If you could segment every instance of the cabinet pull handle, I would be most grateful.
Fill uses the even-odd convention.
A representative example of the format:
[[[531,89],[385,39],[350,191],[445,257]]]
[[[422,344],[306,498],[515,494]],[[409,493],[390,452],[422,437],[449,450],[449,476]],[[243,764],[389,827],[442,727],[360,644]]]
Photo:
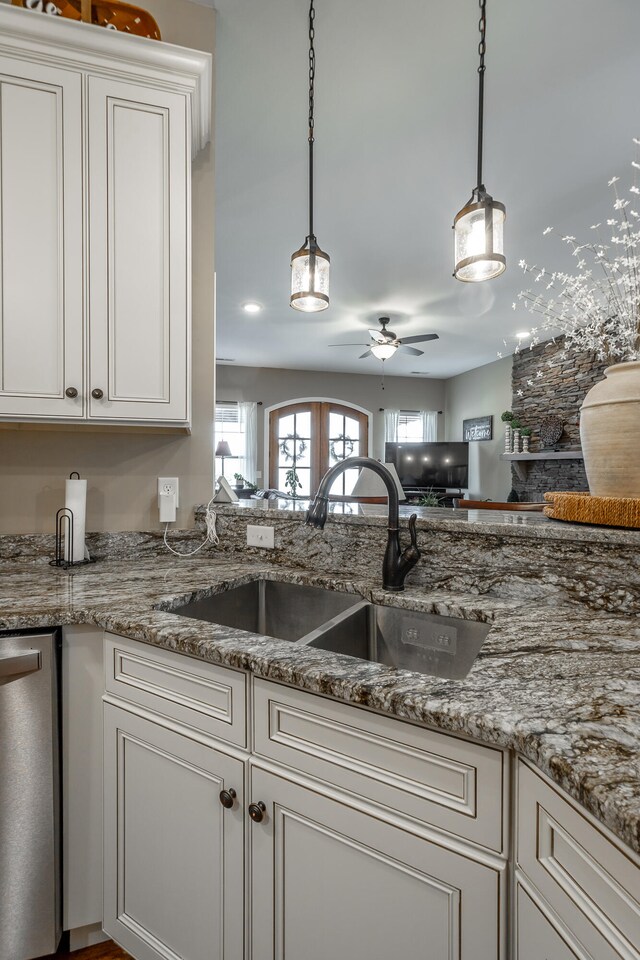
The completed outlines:
[[[92,397],[97,400],[101,400],[102,399],[104,395],[103,390],[99,388],[96,388],[92,390]]]
[[[228,790],[222,790],[219,795],[220,802],[224,808],[229,809],[233,807],[236,796],[236,792],[232,787]]]
[[[264,819],[264,815],[266,810],[266,805],[260,801],[257,803],[251,803],[248,809],[249,815],[253,822],[260,823]]]
[[[77,398],[78,394],[77,388],[73,387],[69,387],[65,390],[65,394],[68,398],[73,399]]]

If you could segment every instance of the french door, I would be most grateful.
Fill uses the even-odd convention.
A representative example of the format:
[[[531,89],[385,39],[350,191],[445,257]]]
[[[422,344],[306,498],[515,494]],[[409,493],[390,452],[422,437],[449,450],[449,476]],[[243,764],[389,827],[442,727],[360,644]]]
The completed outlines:
[[[269,435],[269,487],[286,490],[288,472],[294,469],[300,484],[297,493],[306,498],[314,495],[325,472],[337,463],[348,458],[368,455],[368,418],[366,414],[349,406],[330,402],[309,401],[290,404],[270,412]],[[359,473],[358,469],[347,469],[335,482],[331,490],[332,495],[350,495]]]

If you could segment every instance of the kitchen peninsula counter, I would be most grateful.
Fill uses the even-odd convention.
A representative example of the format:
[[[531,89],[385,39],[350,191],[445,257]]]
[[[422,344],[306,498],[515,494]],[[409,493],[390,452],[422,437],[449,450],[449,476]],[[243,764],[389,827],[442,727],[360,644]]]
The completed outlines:
[[[116,535],[92,538],[110,558],[69,573],[48,566],[42,551],[49,538],[0,538],[0,630],[89,623],[109,631],[184,654],[239,669],[411,721],[519,751],[634,850],[640,852],[640,636],[634,590],[626,592],[616,609],[611,583],[603,594],[608,609],[588,607],[560,589],[535,601],[516,579],[511,595],[489,575],[489,590],[456,583],[453,575],[429,585],[409,582],[404,594],[388,594],[381,590],[379,576],[361,572],[358,553],[342,572],[305,569],[296,563],[270,562],[270,555],[233,555],[209,548],[193,559],[178,559],[162,551],[156,534]],[[453,681],[410,672],[178,616],[170,611],[179,605],[260,576],[345,590],[375,602],[487,622],[492,628],[467,678]],[[194,536],[188,533],[180,549],[187,549]]]

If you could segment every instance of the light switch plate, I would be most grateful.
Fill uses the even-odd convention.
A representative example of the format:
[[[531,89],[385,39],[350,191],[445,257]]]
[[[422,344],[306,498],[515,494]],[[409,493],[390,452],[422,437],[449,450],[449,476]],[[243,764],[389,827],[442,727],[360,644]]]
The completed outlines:
[[[275,544],[274,539],[274,527],[270,526],[247,525],[247,545],[267,549],[274,549]]]

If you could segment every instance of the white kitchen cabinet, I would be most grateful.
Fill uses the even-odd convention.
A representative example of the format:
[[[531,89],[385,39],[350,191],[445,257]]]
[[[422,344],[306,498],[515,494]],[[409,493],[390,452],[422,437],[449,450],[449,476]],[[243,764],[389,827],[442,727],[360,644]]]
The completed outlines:
[[[84,412],[82,259],[82,138],[81,115],[82,75],[56,66],[30,63],[0,54],[0,416],[81,418]]]
[[[561,936],[557,929],[519,883],[516,888],[516,933],[515,960],[593,960],[578,945],[570,942],[566,935]]]
[[[88,77],[89,152],[89,215],[90,419],[188,421],[189,308],[188,255],[190,229],[187,101],[183,96],[164,90],[151,90],[138,84],[119,82],[109,78]]]
[[[253,766],[250,799],[265,806],[261,821],[251,823],[251,960],[325,960],[329,957],[346,957],[356,960],[386,960],[394,956],[440,960],[497,960],[500,955],[499,915],[501,882],[499,870],[479,863],[469,856],[399,827],[353,802],[342,802],[319,789],[306,787]]]
[[[57,18],[42,18],[16,8],[0,6],[0,285],[0,418],[9,420],[144,424],[187,427],[190,419],[191,283],[191,158],[209,140],[211,55],[99,29]]]
[[[530,765],[519,758],[516,767],[517,830],[516,841],[516,876],[523,875],[574,940],[581,945],[585,955],[594,960],[640,960],[640,859]]]
[[[104,748],[105,770],[104,816],[105,866],[104,930],[137,960],[242,960],[244,935],[244,841],[243,762],[201,740],[106,702],[104,706]],[[235,790],[232,808],[224,808],[218,795],[224,790]]]

